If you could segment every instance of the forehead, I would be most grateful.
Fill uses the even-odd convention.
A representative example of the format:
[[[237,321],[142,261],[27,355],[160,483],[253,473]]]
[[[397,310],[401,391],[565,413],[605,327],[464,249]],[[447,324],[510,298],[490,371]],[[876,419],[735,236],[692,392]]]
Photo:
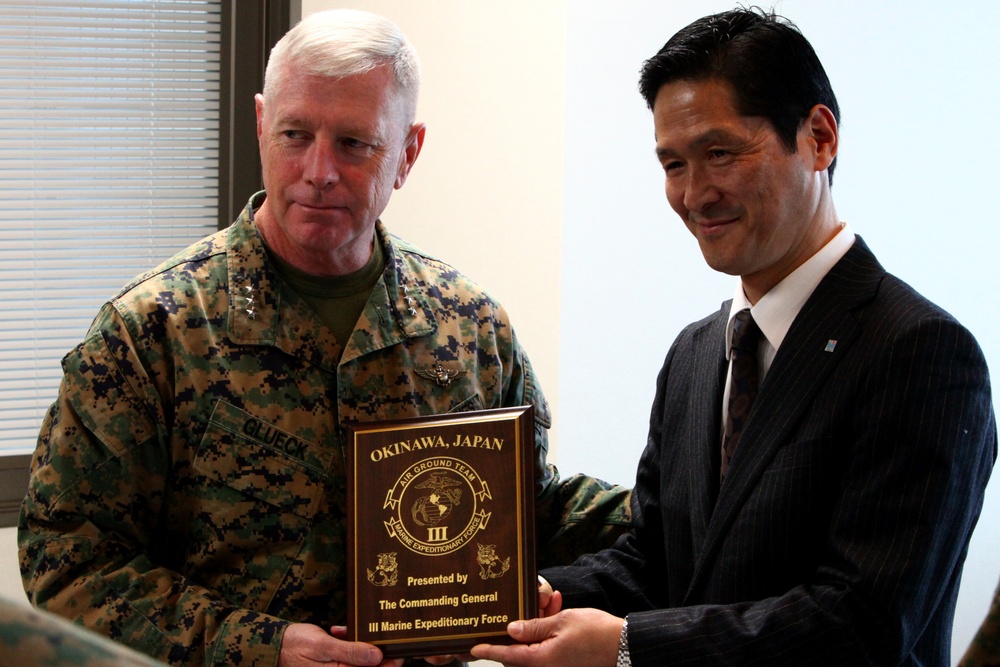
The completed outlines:
[[[740,136],[760,128],[763,119],[741,116],[737,110],[735,94],[730,84],[720,79],[708,79],[699,81],[680,80],[665,84],[660,88],[654,101],[653,114],[658,150],[684,145],[691,142],[706,141],[713,136],[731,134]]]
[[[377,67],[365,73],[338,77],[334,77],[311,73],[305,68],[288,63],[269,97],[264,100],[265,115],[277,120],[288,118],[321,115],[326,118],[365,118],[373,122],[387,122],[395,119],[402,106],[394,77],[388,67]]]

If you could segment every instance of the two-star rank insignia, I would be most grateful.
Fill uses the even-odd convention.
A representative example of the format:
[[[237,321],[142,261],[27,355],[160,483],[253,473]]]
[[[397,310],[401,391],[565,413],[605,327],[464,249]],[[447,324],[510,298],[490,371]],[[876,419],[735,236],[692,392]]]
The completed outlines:
[[[467,374],[467,371],[463,370],[446,369],[439,363],[432,369],[415,369],[416,373],[423,378],[435,381],[440,386],[445,387],[449,386],[452,381]]]

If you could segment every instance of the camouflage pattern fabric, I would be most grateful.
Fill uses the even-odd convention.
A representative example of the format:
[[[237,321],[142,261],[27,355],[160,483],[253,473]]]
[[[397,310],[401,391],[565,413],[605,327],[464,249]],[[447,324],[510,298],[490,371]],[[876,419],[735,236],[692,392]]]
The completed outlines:
[[[65,357],[61,390],[42,427],[19,527],[21,573],[31,602],[172,664],[274,665],[287,623],[343,624],[346,614],[344,423],[533,404],[536,416],[538,533],[546,567],[609,544],[628,526],[628,490],[585,477],[562,481],[546,462],[548,406],[502,307],[455,269],[388,234],[379,222],[376,233],[385,250],[386,266],[350,338],[342,347],[301,299],[278,282],[252,218],[259,192],[233,226],[211,236],[134,281],[100,311],[85,341]],[[466,372],[447,381],[434,381],[437,369]]]
[[[61,667],[152,667],[163,664],[87,630],[77,627],[65,619],[4,599],[0,599],[0,666]]]
[[[993,598],[992,603],[987,615],[959,663],[957,667],[1000,667],[1000,585],[998,585]]]

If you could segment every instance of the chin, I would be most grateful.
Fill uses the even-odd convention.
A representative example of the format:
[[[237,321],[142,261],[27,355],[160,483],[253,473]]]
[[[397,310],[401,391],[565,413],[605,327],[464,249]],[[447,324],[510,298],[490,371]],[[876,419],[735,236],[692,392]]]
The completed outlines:
[[[708,266],[715,271],[733,276],[739,276],[745,273],[743,267],[745,263],[733,258],[723,257],[713,254],[703,253],[703,256]]]

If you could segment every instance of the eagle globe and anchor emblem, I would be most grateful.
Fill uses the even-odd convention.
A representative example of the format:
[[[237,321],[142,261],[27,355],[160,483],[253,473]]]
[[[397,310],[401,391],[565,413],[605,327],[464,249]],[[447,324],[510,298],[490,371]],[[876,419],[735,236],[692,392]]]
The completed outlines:
[[[412,505],[411,514],[414,523],[419,526],[430,527],[438,526],[453,510],[460,502],[462,493],[461,482],[441,474],[432,473],[427,480],[415,485],[415,489],[426,489],[428,493],[417,498]]]
[[[481,507],[484,501],[492,498],[487,482],[466,462],[451,457],[432,457],[413,464],[402,473],[387,494],[383,509],[391,509],[395,515],[384,523],[389,535],[397,540],[406,548],[421,555],[445,555],[462,547],[488,524],[491,514]]]

